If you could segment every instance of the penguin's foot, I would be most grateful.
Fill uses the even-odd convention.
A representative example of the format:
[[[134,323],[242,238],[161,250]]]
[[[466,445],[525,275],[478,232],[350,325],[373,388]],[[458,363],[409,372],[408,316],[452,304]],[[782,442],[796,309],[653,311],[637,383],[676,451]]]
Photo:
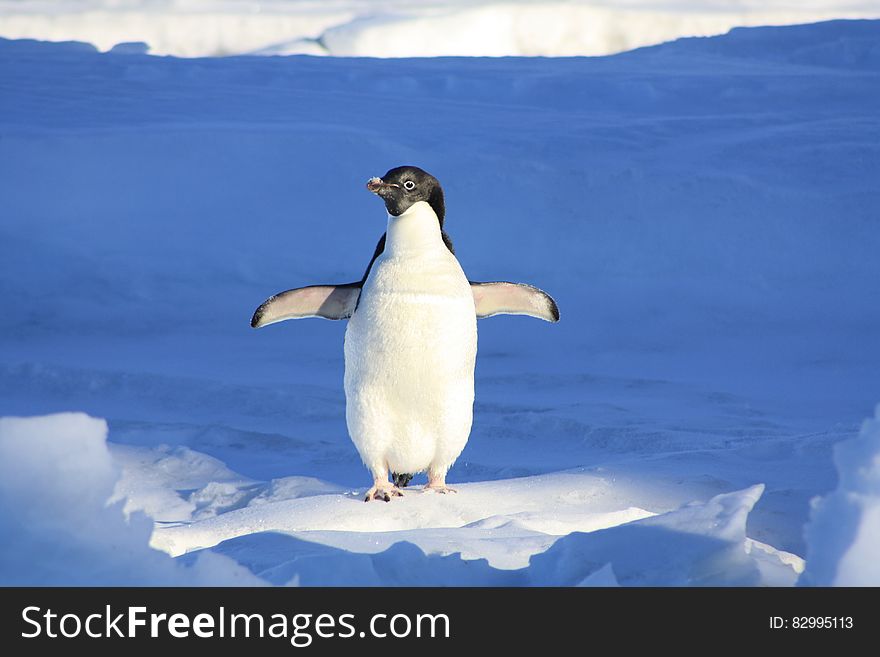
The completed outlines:
[[[423,492],[433,492],[442,494],[453,493],[457,493],[456,489],[449,487],[444,483],[432,483],[430,482],[424,486]]]
[[[398,487],[393,485],[389,482],[385,481],[386,482],[378,482],[371,488],[367,492],[364,501],[368,502],[372,500],[379,500],[387,502],[390,502],[393,497],[402,497],[403,493]]]

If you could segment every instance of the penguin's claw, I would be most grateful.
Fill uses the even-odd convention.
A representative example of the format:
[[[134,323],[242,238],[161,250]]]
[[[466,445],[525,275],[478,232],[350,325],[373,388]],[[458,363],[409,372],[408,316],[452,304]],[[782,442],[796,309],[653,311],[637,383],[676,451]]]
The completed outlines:
[[[364,501],[368,502],[372,500],[379,500],[387,502],[390,502],[393,497],[402,497],[403,495],[402,491],[395,486],[386,483],[385,485],[375,485],[367,491]]]
[[[444,484],[440,485],[434,485],[428,484],[424,486],[423,492],[433,492],[441,494],[457,493],[456,489],[449,487]]]

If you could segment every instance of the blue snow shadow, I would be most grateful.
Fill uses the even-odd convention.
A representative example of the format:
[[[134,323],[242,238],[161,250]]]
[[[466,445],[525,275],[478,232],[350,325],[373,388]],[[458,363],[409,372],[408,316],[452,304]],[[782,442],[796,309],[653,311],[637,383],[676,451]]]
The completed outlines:
[[[464,560],[459,552],[444,556],[426,554],[412,542],[400,541],[384,551],[372,554],[357,553],[274,532],[257,533],[228,540],[210,550],[231,558],[274,585],[297,584],[303,586],[381,586],[404,587],[435,586],[578,586],[610,564],[618,583],[623,586],[753,586],[760,583],[760,573],[754,560],[745,552],[742,543],[662,527],[630,524],[589,533],[576,532],[561,538],[545,552],[533,556],[528,567],[516,570],[495,569],[484,559]],[[180,559],[194,559],[197,553],[191,553]]]
[[[297,584],[305,586],[524,586],[529,584],[522,570],[508,571],[491,568],[485,559],[466,561],[458,553],[446,556],[426,555],[417,545],[404,541],[396,543],[385,551],[373,554],[357,553],[274,532],[262,532],[227,540],[210,550],[228,556],[260,577],[275,585]],[[185,555],[180,559],[194,559],[198,552]]]

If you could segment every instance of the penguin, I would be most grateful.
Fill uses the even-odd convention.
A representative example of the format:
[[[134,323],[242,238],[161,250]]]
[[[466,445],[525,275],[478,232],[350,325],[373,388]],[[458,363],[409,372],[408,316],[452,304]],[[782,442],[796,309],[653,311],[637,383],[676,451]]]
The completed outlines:
[[[388,224],[360,281],[334,285],[315,285],[288,290],[268,298],[254,313],[250,326],[259,328],[285,320],[312,317],[348,321],[344,338],[346,421],[351,440],[374,480],[364,500],[390,500],[401,495],[416,472],[426,472],[428,481],[423,490],[441,493],[456,492],[446,484],[446,474],[466,445],[473,424],[474,374],[477,346],[477,320],[501,314],[525,315],[556,323],[560,316],[556,301],[544,291],[524,283],[469,281],[456,257],[452,241],[444,230],[445,202],[443,189],[436,178],[418,167],[406,165],[394,168],[367,181],[367,189],[384,201]]]

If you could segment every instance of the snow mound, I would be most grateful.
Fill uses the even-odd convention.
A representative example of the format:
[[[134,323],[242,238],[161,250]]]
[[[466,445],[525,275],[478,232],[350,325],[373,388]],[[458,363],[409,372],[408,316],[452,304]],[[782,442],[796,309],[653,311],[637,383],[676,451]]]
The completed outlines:
[[[364,504],[361,491],[291,497],[289,483],[276,482],[244,508],[194,522],[157,527],[152,544],[174,556],[211,546],[241,536],[268,531],[284,533],[350,550],[377,552],[401,541],[409,541],[429,552],[438,551],[446,555],[458,550],[468,559],[486,558],[495,567],[518,568],[526,564],[530,556],[547,548],[557,537],[575,531],[593,531],[653,515],[650,511],[634,506],[631,497],[639,493],[590,473],[558,473],[549,475],[458,485],[458,494],[447,496],[424,494],[416,487],[393,504]],[[455,528],[456,540],[451,540],[446,530]],[[319,492],[312,483],[311,492]]]
[[[105,421],[76,412],[33,418],[0,418],[0,532],[4,537],[0,549],[0,584],[6,586],[47,585],[62,586],[105,585],[258,585],[264,582],[222,555],[203,554],[188,567],[147,546],[153,523],[141,514],[134,514],[126,521],[119,504],[107,505],[119,473],[106,446],[107,425]]]
[[[149,51],[149,45],[143,42],[123,42],[115,45],[108,51],[112,54],[125,55],[146,55]]]
[[[535,584],[554,586],[572,586],[584,581],[610,563],[617,582],[625,586],[692,586],[721,585],[750,586],[760,583],[760,572],[746,550],[745,520],[763,492],[764,485],[755,485],[745,490],[716,496],[704,504],[693,504],[671,512],[611,529],[586,534],[574,533],[560,540],[544,553],[533,558],[530,570],[532,580]]]
[[[768,545],[758,552],[746,548],[745,520],[763,490],[762,484],[657,516],[635,507],[609,512],[627,492],[591,476],[557,475],[467,485],[454,497],[414,492],[392,505],[368,504],[339,492],[321,493],[325,485],[309,478],[291,478],[270,484],[246,507],[236,510],[219,509],[204,520],[155,530],[154,542],[171,552],[196,551],[176,561],[148,547],[152,523],[140,512],[125,517],[120,503],[107,503],[115,488],[119,497],[119,469],[106,445],[107,423],[76,412],[35,418],[0,418],[0,525],[6,537],[0,553],[0,583],[7,585],[251,585],[263,583],[317,585],[581,585],[585,586],[791,583],[796,570]],[[183,485],[202,485],[189,499],[222,497],[240,490],[236,476],[214,460],[185,449],[157,449],[162,458],[147,458],[141,450],[115,448],[131,481],[151,471],[155,486],[169,478]],[[149,499],[151,489],[143,483],[139,487]],[[752,553],[764,555],[761,568]],[[188,512],[199,518],[197,504]],[[214,473],[220,481],[204,482]]]
[[[664,46],[664,54],[704,58],[709,57],[716,58],[720,57],[855,70],[880,70],[880,25],[877,21],[857,20],[844,21],[835,20],[812,24],[781,27],[771,26],[733,29],[722,39],[687,38]]]
[[[463,56],[595,56],[611,54],[672,40],[684,36],[708,36],[722,34],[737,26],[786,25],[845,17],[835,10],[825,9],[794,10],[779,7],[724,9],[715,7],[706,9],[694,4],[684,9],[663,4],[623,7],[590,2],[486,2],[415,13],[370,15],[327,30],[317,39],[331,54],[337,56],[408,57]]]
[[[805,571],[798,583],[802,585],[829,586],[880,586],[880,560],[877,555],[880,548],[880,405],[873,418],[865,421],[858,437],[837,444],[833,452],[840,480],[837,489],[825,497],[814,500],[811,520],[806,529],[808,551]]]
[[[695,503],[659,516],[649,517],[587,533],[575,532],[561,538],[546,536],[550,548],[535,554],[527,565],[517,569],[495,567],[489,559],[468,557],[475,536],[471,527],[442,531],[443,540],[427,541],[423,532],[364,533],[363,541],[343,541],[338,534],[316,532],[284,533],[276,531],[258,532],[227,540],[211,550],[232,558],[256,574],[276,584],[321,585],[446,586],[582,586],[791,585],[797,576],[797,558],[761,544],[757,551],[745,534],[746,518],[763,491],[763,484],[741,491],[717,496],[705,503]],[[497,534],[510,550],[516,547],[515,535],[506,530]],[[530,491],[526,480],[506,483]],[[373,507],[388,512],[391,507],[377,505]]]
[[[538,0],[429,0],[417,3],[395,0],[376,3],[369,0],[326,0],[318,4],[293,0],[257,1],[206,0],[183,3],[153,3],[142,0],[35,3],[0,1],[0,37],[87,41],[106,51],[121,43],[147,42],[152,53],[190,57],[248,53],[273,54],[327,54],[339,56],[404,57],[445,55],[468,56],[536,56],[605,55],[681,37],[718,35],[740,25],[785,25],[838,18],[871,18],[880,16],[877,7],[851,0],[816,0],[800,4],[779,0],[730,3],[663,0],[613,3],[599,0],[542,1]]]
[[[30,38],[54,41],[74,39],[95,44],[101,51],[108,51],[119,43],[148,43],[153,54],[192,57],[237,54],[259,49],[275,42],[300,36],[315,36],[330,26],[351,20],[355,15],[356,8],[345,2],[331,1],[320,6],[290,0],[270,3],[256,1],[228,2],[223,0],[171,3],[142,0],[115,1],[109,0],[79,2],[75,0],[41,3],[0,0],[0,36],[12,38]]]
[[[124,500],[124,513],[129,514],[136,511],[142,511],[157,521],[171,521],[192,517],[203,518],[245,504],[258,492],[248,495],[254,487],[254,482],[231,471],[219,460],[185,447],[172,447],[161,445],[153,449],[123,445],[109,445],[115,463],[121,466],[121,475],[116,484],[112,501]]]

